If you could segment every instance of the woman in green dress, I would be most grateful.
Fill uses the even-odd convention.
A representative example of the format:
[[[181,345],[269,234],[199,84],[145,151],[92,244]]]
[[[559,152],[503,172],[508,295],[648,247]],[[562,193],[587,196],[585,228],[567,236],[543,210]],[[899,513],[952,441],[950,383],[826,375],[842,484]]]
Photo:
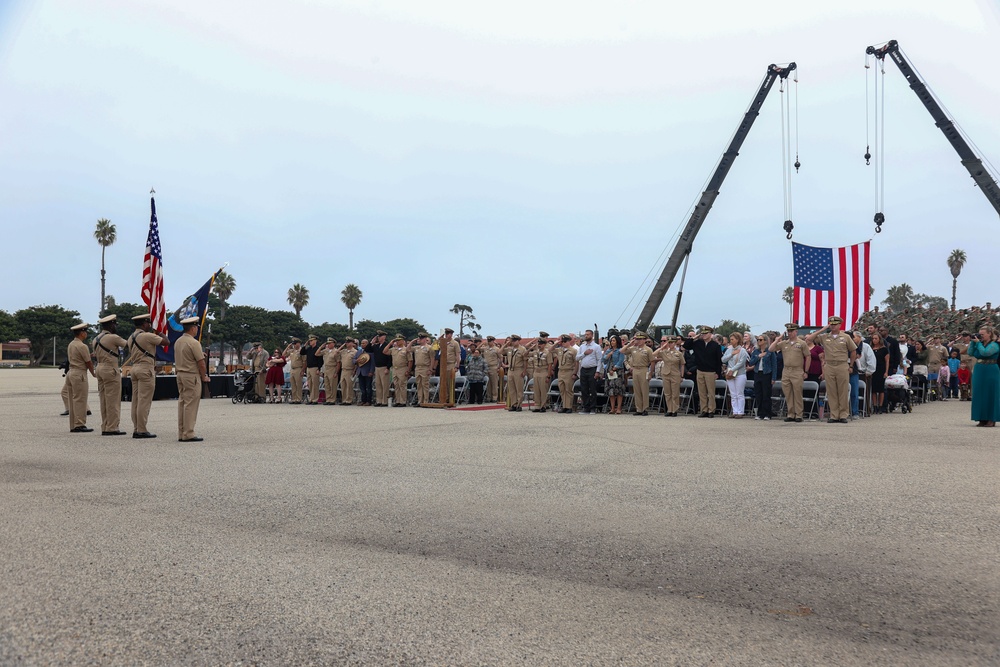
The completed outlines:
[[[989,325],[980,329],[978,339],[971,342],[967,353],[978,360],[973,369],[972,378],[972,394],[971,419],[978,421],[977,427],[994,427],[1000,414],[1000,368],[998,368],[998,357],[1000,357],[1000,345],[996,338],[996,331]]]

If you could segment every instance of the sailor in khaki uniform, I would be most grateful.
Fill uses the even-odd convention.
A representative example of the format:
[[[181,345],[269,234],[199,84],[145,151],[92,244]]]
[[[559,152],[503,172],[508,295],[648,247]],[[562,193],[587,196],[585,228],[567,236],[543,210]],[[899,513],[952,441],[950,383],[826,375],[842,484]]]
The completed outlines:
[[[557,378],[560,395],[561,413],[572,413],[574,404],[574,378],[576,371],[576,355],[577,351],[572,344],[572,336],[564,334],[560,336],[559,346],[554,350],[554,359],[558,364]]]
[[[86,426],[87,408],[87,398],[89,390],[89,380],[86,374],[96,377],[90,351],[84,341],[87,337],[88,324],[82,323],[70,328],[73,338],[67,349],[67,359],[70,367],[67,373],[67,383],[69,387],[69,416],[71,432],[90,432],[94,430]]]
[[[500,393],[499,382],[499,370],[501,363],[500,347],[496,344],[494,336],[486,336],[486,343],[479,345],[480,354],[486,360],[488,368],[488,374],[487,399],[493,402],[498,402]]]
[[[202,391],[202,383],[210,382],[202,347],[198,338],[200,318],[190,317],[179,322],[184,328],[184,334],[174,342],[174,353],[178,391],[178,433],[180,442],[199,442],[204,439],[195,435],[195,428]]]
[[[291,403],[302,403],[302,398],[303,378],[305,374],[305,361],[301,353],[301,341],[298,337],[293,337],[291,343],[287,346],[283,352],[283,356],[289,360],[291,392]]]
[[[340,381],[341,405],[352,405],[355,399],[354,386],[356,344],[353,339],[349,339],[341,346],[339,362],[340,372]]]
[[[119,350],[127,346],[127,341],[117,335],[117,316],[112,314],[98,320],[102,330],[94,339],[93,352],[97,362],[96,370],[102,422],[102,435],[107,436],[126,435],[124,431],[119,430],[121,406],[121,373],[119,365]]]
[[[783,368],[781,380],[781,384],[786,403],[787,415],[784,422],[803,422],[803,382],[807,375],[806,370],[811,359],[808,345],[802,340],[798,339],[798,333],[799,325],[795,323],[787,323],[785,336],[777,339],[768,347],[771,352],[782,352]]]
[[[147,424],[155,388],[155,372],[156,350],[158,346],[170,345],[167,337],[151,331],[151,315],[146,313],[132,318],[136,329],[128,340],[129,359],[127,363],[130,367],[129,376],[132,384],[131,417],[133,425],[133,439],[154,438],[157,436],[149,432]]]
[[[528,353],[525,347],[520,344],[521,337],[515,334],[509,336],[502,349],[508,354],[507,392],[507,403],[509,411],[521,411],[525,379],[527,375],[527,359]]]
[[[526,347],[528,354],[528,368],[529,374],[532,378],[534,411],[543,413],[547,410],[548,392],[551,383],[552,369],[554,362],[554,355],[549,343],[548,332],[540,331],[537,339]]]
[[[430,334],[422,331],[416,339],[408,344],[407,349],[413,356],[413,370],[415,379],[417,406],[429,402],[429,381],[434,353],[430,343]]]
[[[333,337],[328,337],[325,343],[319,347],[317,354],[323,357],[322,371],[324,391],[325,395],[324,400],[324,405],[336,405],[337,401],[337,390],[340,378],[339,373],[340,350],[337,346],[337,342]]]
[[[261,342],[252,342],[252,350],[250,354],[251,370],[257,374],[255,380],[255,392],[262,402],[266,394],[266,363],[269,357],[267,351],[263,349]]]
[[[685,366],[685,356],[683,352],[677,349],[676,345],[680,338],[676,336],[668,336],[665,342],[654,354],[654,359],[662,362],[660,369],[660,377],[663,383],[663,392],[667,417],[676,417],[679,409],[680,399],[680,384],[683,378]]]
[[[393,407],[405,407],[407,403],[407,381],[410,374],[410,365],[411,355],[404,338],[400,333],[394,337],[392,347],[388,348],[392,359],[392,384],[394,392],[393,401]]]
[[[634,416],[648,416],[649,396],[649,382],[651,371],[651,367],[654,361],[654,351],[647,346],[648,335],[644,332],[639,330],[635,335],[632,341],[625,345],[622,350],[631,369],[635,409]]]
[[[807,343],[813,341],[822,346],[824,354],[823,372],[826,382],[826,391],[830,413],[828,423],[848,423],[850,415],[850,401],[849,368],[854,364],[857,346],[852,337],[840,331],[843,319],[835,315],[828,318],[828,325],[806,336]]]
[[[439,396],[439,402],[447,404],[454,404],[454,377],[457,372],[461,359],[461,346],[459,342],[453,339],[454,330],[450,328],[444,328],[444,335],[439,342],[439,359],[431,367],[435,371],[439,368],[444,369],[446,360],[451,377],[446,379],[443,373],[440,373]],[[446,386],[450,387],[447,395],[442,394],[441,390]]]

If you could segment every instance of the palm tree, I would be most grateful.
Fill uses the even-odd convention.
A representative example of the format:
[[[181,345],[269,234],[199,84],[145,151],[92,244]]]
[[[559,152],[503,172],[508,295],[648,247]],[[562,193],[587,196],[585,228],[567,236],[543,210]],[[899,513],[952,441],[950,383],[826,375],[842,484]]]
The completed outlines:
[[[341,300],[349,311],[349,330],[353,332],[353,313],[354,309],[362,301],[362,292],[359,287],[352,283],[345,286],[341,293]]]
[[[115,243],[116,239],[116,227],[110,220],[102,218],[97,221],[94,237],[102,248],[101,283],[101,305],[100,314],[103,315],[105,311],[105,256],[106,248]]]
[[[956,306],[957,279],[961,272],[967,260],[966,252],[960,249],[954,249],[948,257],[947,264],[953,277],[953,284],[951,306],[951,310],[955,312]]]
[[[792,305],[794,301],[794,287],[789,286],[784,289],[782,296],[782,300],[786,302],[789,306],[789,320],[791,320],[792,314]]]
[[[232,295],[236,288],[236,282],[232,275],[221,270],[216,277],[213,286],[213,290],[221,302],[220,311],[220,321],[225,318],[226,309],[228,305],[228,300]]]
[[[887,291],[887,297],[882,302],[892,313],[899,313],[912,305],[914,300],[914,293],[913,288],[906,283],[891,286]]]
[[[295,311],[297,316],[301,317],[301,310],[309,303],[309,292],[307,288],[300,284],[296,283],[288,290],[287,299],[288,303],[292,306]]]

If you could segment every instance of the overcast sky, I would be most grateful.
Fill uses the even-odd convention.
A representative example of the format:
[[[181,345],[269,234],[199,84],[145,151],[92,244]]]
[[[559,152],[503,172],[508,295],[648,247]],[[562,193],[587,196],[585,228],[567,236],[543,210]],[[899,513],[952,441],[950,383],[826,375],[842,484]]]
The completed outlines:
[[[885,229],[874,236],[874,167],[866,167],[865,47],[894,38],[985,156],[999,165],[1000,13],[994,0],[783,3],[551,2],[239,1],[8,0],[0,5],[0,218],[4,232],[3,310],[57,302],[95,320],[99,306],[101,249],[92,236],[98,218],[117,224],[118,242],[107,250],[107,293],[138,303],[151,187],[156,187],[168,306],[174,308],[226,261],[238,285],[231,302],[287,310],[286,290],[298,281],[312,292],[303,316],[308,322],[348,321],[338,294],[351,281],[364,291],[354,319],[413,317],[434,331],[455,321],[448,309],[456,303],[470,304],[486,332],[502,335],[632,326],[664,259],[770,64],[797,61],[800,172],[792,181],[795,241],[817,246],[845,245],[871,239],[876,303],[890,285],[906,281],[917,291],[951,298],[951,277],[944,260],[954,247],[969,254],[958,288],[959,307],[999,301],[1000,220],[894,65],[886,64]],[[775,329],[789,318],[780,294],[792,281],[791,250],[782,230],[781,98],[776,85],[731,172],[692,252],[680,322],[715,324],[725,317]],[[669,324],[677,288],[675,282],[654,321]]]

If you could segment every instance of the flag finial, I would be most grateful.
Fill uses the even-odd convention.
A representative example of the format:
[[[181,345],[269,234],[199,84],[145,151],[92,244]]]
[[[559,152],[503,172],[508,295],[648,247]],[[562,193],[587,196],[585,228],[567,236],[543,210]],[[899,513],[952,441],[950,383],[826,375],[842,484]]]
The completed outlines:
[[[155,189],[151,187],[150,194],[153,195],[155,194]]]

